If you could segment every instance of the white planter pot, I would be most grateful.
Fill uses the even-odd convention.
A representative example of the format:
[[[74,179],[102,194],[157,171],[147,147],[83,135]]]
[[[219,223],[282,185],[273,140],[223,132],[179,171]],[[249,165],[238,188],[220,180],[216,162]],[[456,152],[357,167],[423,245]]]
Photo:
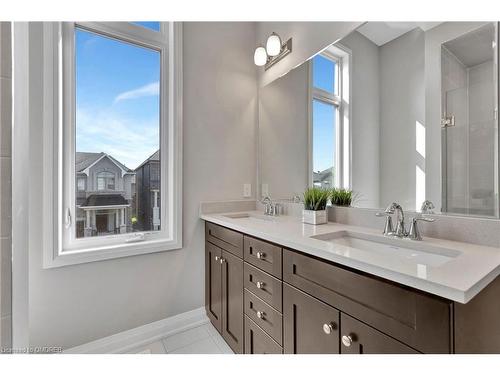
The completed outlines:
[[[325,210],[318,211],[308,210],[303,210],[302,213],[303,223],[313,224],[314,225],[323,224],[327,223],[327,211]]]

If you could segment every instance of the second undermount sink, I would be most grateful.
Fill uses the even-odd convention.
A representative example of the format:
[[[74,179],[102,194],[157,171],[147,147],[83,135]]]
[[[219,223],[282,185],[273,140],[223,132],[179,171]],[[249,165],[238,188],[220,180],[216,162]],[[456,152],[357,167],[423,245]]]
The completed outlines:
[[[443,265],[461,254],[459,251],[427,244],[428,243],[395,238],[391,238],[380,236],[348,231],[335,232],[312,236],[312,238],[333,243],[354,251],[360,252],[369,257],[389,257],[392,259],[398,259],[402,261],[434,267],[438,267]]]

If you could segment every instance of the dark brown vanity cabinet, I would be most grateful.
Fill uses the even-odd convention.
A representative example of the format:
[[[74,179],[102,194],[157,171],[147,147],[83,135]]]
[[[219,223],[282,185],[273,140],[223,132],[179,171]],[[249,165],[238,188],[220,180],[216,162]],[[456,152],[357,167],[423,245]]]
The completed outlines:
[[[206,304],[205,308],[208,316],[212,323],[235,353],[243,353],[244,337],[243,304],[243,260],[235,254],[242,254],[242,246],[238,248],[238,235],[243,239],[241,234],[219,227],[225,230],[218,230],[216,239],[220,247],[206,240],[205,279],[205,298]],[[234,241],[231,244],[224,241],[229,239]],[[207,235],[210,229],[207,224]]]
[[[285,353],[378,354],[443,353],[500,353],[500,298],[500,278],[498,278],[467,304],[460,304],[309,255],[239,233],[208,222],[206,228],[206,311],[212,323],[236,353]]]
[[[283,288],[284,342],[284,350],[285,354],[339,354],[340,319],[340,312],[336,309],[310,296],[291,286],[284,284]]]
[[[281,346],[274,341],[271,337],[247,316],[245,316],[245,354],[282,354],[283,350]]]
[[[341,350],[341,354],[418,354],[419,352],[388,336],[357,320],[347,315],[342,313],[341,316],[340,346]]]
[[[205,249],[205,309],[208,317],[215,328],[220,332],[222,332],[222,267],[220,261],[222,257],[222,250],[209,242],[206,242]]]

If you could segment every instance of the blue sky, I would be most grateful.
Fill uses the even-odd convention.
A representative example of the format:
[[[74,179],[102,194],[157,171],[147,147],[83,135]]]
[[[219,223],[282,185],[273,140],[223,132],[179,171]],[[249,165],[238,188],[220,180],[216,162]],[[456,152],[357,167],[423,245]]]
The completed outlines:
[[[76,151],[89,152],[105,152],[111,155],[130,168],[135,168],[159,148],[159,99],[160,53],[155,51],[121,42],[82,30],[77,30],[75,38],[76,48],[76,138]],[[147,23],[146,27],[154,27],[158,23]]]
[[[335,145],[334,139],[335,135],[335,123],[336,119],[334,107],[317,100],[313,100],[313,171],[322,171],[334,165]],[[313,58],[313,86],[329,92],[333,92],[334,82],[334,75],[335,63],[319,55]]]

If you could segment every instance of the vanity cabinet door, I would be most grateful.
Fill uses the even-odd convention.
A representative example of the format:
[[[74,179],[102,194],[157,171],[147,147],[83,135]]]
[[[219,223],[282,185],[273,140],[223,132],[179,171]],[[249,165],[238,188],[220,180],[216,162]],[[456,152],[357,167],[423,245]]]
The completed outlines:
[[[244,306],[243,301],[243,260],[226,251],[222,251],[222,336],[235,353],[243,353],[243,345],[244,323],[243,310]]]
[[[384,334],[353,318],[343,313],[341,315],[341,354],[418,354],[419,352]]]
[[[268,335],[256,324],[252,321],[249,317],[245,316],[245,354],[282,354],[283,352],[282,347],[277,343]]]
[[[206,312],[213,326],[220,332],[222,327],[222,267],[221,262],[222,254],[222,250],[216,246],[206,241],[205,252],[205,306]]]
[[[284,347],[285,354],[339,354],[339,334],[340,314],[338,310],[286,284],[283,284],[283,303]]]

